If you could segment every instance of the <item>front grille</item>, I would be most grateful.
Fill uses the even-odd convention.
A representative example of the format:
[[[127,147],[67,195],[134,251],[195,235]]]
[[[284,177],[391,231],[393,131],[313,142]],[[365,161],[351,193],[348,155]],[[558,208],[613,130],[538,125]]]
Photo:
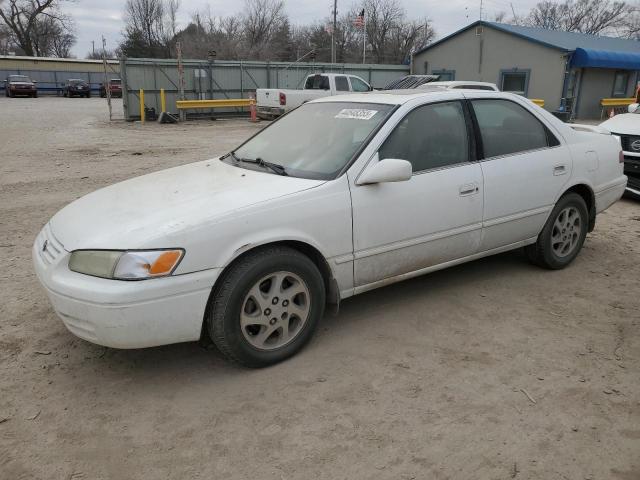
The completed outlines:
[[[622,147],[623,151],[638,153],[640,153],[640,136],[628,135],[624,135],[616,134],[620,136],[621,142]]]
[[[52,265],[55,261],[64,251],[63,245],[56,239],[52,232],[49,224],[47,224],[40,233],[36,241],[39,254],[43,262],[47,265]]]

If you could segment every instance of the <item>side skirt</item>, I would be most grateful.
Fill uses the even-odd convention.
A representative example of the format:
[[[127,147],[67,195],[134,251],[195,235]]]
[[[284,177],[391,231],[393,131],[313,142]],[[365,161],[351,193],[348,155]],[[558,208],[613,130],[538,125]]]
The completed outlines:
[[[342,299],[381,287],[436,271],[478,259],[512,250],[532,244],[537,241],[537,236],[531,238],[507,245],[453,260],[399,275],[387,278],[361,286],[355,287],[351,292],[341,292]]]

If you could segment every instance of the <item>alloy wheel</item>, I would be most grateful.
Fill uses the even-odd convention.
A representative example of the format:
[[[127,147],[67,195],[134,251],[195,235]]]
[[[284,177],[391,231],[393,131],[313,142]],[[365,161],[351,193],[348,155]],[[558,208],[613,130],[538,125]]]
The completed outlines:
[[[254,347],[260,350],[273,350],[281,347],[291,342],[302,331],[310,313],[310,291],[305,282],[295,273],[284,271],[278,271],[261,278],[249,291],[244,298],[240,315],[240,324],[244,338]]]
[[[581,217],[579,211],[574,206],[569,206],[560,211],[553,225],[551,233],[551,246],[555,255],[559,257],[565,257],[571,254],[579,243],[582,227]]]

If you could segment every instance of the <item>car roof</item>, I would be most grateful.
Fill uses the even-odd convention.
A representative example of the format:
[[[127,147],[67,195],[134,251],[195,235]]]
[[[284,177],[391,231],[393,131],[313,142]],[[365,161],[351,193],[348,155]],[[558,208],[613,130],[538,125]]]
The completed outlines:
[[[377,91],[322,97],[307,103],[342,102],[367,103],[376,103],[394,105],[401,105],[415,99],[423,99],[431,101],[486,97],[511,99],[516,98],[520,100],[530,101],[525,98],[512,93],[489,90],[457,89],[449,89],[439,88],[434,90],[422,89],[390,90],[386,91]]]
[[[427,97],[435,99],[442,98],[450,99],[453,98],[463,98],[461,90],[448,90],[440,89],[432,91],[415,89],[405,89],[403,90],[387,90],[348,94],[324,97],[314,100],[313,103],[330,102],[346,102],[375,103],[395,105],[400,105],[417,98]]]

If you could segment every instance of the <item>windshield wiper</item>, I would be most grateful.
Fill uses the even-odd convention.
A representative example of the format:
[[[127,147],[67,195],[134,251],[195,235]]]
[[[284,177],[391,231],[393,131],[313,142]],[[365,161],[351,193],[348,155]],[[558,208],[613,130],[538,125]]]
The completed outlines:
[[[270,170],[279,175],[288,176],[285,167],[276,163],[268,162],[259,157],[255,158],[257,159],[240,158],[236,156],[235,151],[231,151],[230,154],[236,161],[246,163],[254,164],[264,168],[270,169]]]

